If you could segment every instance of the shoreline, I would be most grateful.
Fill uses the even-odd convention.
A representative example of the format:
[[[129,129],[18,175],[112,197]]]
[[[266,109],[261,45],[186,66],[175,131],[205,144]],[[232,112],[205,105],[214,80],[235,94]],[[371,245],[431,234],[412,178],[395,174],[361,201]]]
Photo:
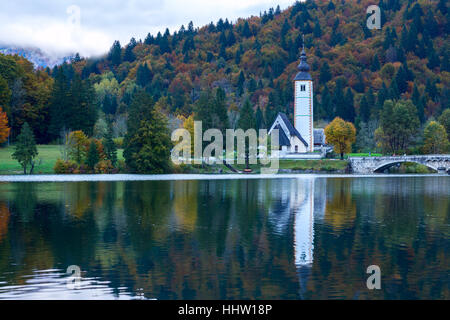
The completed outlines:
[[[375,178],[398,177],[450,177],[448,174],[364,174],[308,174],[289,174],[284,174],[158,174],[154,175],[134,174],[96,174],[80,175],[76,174],[64,175],[0,175],[0,183],[29,182],[104,182],[137,181],[177,181],[200,180],[240,180],[271,179],[304,179],[327,178]]]

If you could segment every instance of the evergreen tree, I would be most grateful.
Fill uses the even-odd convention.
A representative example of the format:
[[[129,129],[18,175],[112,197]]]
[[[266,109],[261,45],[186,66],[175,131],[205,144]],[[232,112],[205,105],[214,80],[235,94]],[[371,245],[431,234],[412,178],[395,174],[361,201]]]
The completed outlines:
[[[109,53],[108,57],[111,62],[113,65],[114,66],[118,66],[121,62],[122,61],[121,56],[121,47],[120,42],[116,40],[110,50]]]
[[[364,77],[360,71],[358,71],[357,76],[357,81],[354,86],[354,90],[359,93],[363,93],[365,89]]]
[[[134,46],[133,46],[130,44],[126,46],[124,54],[123,61],[131,62],[135,61],[136,57],[133,51]]]
[[[329,81],[331,80],[332,76],[330,68],[328,63],[326,62],[328,61],[324,61],[320,70],[319,82],[322,84],[324,84]]]
[[[334,91],[334,95],[333,100],[336,107],[336,115],[342,119],[346,118],[347,114],[346,113],[347,111],[343,88],[344,84],[343,85],[344,80],[342,78],[338,78],[336,82],[336,87]]]
[[[17,137],[16,143],[14,148],[15,149],[12,155],[12,158],[18,161],[24,170],[24,174],[27,174],[27,170],[28,166],[31,166],[29,174],[33,174],[34,164],[34,159],[38,154],[33,132],[26,121],[22,126],[21,132]]]
[[[144,63],[139,65],[137,70],[136,77],[136,84],[142,87],[146,87],[147,85],[151,83],[153,76],[151,72],[146,63]]]
[[[219,86],[216,90],[216,95],[214,101],[214,108],[213,113],[214,111],[213,122],[213,127],[220,129],[223,133],[227,129],[229,125],[229,121],[227,111],[226,98],[226,94],[224,90],[220,87]]]
[[[321,117],[325,119],[329,120],[333,119],[335,115],[333,111],[333,107],[331,95],[327,86],[325,84],[323,91],[321,95],[321,107],[322,109],[320,113]]]
[[[237,88],[238,96],[242,96],[243,92],[244,94],[244,89],[245,77],[243,71],[241,71],[239,75],[239,76],[237,84]]]
[[[66,130],[70,129],[69,123],[71,106],[70,102],[71,100],[69,89],[69,84],[67,79],[61,67],[54,71],[56,73],[52,92],[50,100],[50,118],[49,133],[53,139],[59,137],[61,129],[65,128]]]
[[[369,104],[365,95],[363,95],[360,102],[360,112],[359,114],[362,122],[366,123],[369,121],[370,115],[370,109]]]
[[[262,129],[266,127],[265,126],[263,114],[260,107],[258,105],[255,115],[255,122],[256,130]]]
[[[246,131],[250,129],[255,129],[256,125],[255,121],[255,117],[254,113],[253,108],[250,103],[249,99],[246,99],[243,106],[240,111],[240,116],[238,122],[238,128],[242,129],[242,130]],[[246,145],[245,150],[245,156],[246,168],[249,169],[249,145],[250,141],[244,144]]]
[[[348,87],[345,96],[345,117],[342,119],[352,122],[356,121],[355,120],[355,114],[354,101],[354,97],[351,89],[349,88]]]
[[[375,52],[375,55],[374,55],[372,60],[371,71],[374,72],[379,70],[380,69],[380,65],[378,56]]]
[[[277,108],[275,100],[275,97],[272,91],[270,94],[269,92],[269,98],[267,106],[266,104],[265,115],[265,122],[269,128],[274,121],[277,114]]]
[[[243,37],[247,38],[251,36],[252,35],[251,32],[248,22],[249,21],[245,21],[243,28],[243,29],[242,33]]]
[[[99,161],[99,153],[97,148],[97,144],[95,142],[93,138],[89,146],[86,162],[87,166],[92,170],[93,170],[95,166]]]
[[[440,66],[440,61],[439,57],[436,53],[432,45],[431,48],[429,50],[427,67],[432,70],[437,67]]]
[[[406,92],[406,91],[408,87],[407,80],[407,76],[404,68],[401,66],[396,73],[394,81],[396,82],[396,86],[398,90],[399,94]]]
[[[414,83],[414,86],[412,96],[412,101],[413,103],[416,107],[418,116],[421,123],[424,123],[425,119],[424,108],[423,99],[422,99],[416,83]]]
[[[110,160],[114,167],[117,163],[117,147],[113,139],[112,127],[109,123],[107,132],[104,137],[104,144],[105,154],[107,159]]]

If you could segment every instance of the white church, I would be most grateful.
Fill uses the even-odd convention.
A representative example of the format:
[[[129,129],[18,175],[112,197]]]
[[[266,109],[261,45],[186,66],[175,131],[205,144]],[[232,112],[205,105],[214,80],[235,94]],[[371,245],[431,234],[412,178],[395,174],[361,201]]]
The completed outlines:
[[[298,69],[299,71],[294,79],[294,125],[292,125],[285,113],[279,113],[269,131],[270,135],[274,129],[279,129],[279,144],[280,150],[278,156],[282,158],[296,158],[322,148],[325,144],[325,137],[323,128],[314,130],[313,121],[313,83],[312,78],[309,72],[310,68],[308,64],[304,47],[303,48]]]

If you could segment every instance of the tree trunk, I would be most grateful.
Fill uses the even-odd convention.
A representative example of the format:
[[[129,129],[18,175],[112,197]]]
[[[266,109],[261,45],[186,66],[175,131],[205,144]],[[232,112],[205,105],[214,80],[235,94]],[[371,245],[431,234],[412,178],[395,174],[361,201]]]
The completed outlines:
[[[341,155],[341,160],[344,160],[344,153],[339,154]]]

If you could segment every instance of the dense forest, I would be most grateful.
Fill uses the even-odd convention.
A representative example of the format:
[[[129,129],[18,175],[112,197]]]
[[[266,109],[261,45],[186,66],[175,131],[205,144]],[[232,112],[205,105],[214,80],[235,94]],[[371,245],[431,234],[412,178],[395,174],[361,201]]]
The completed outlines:
[[[174,127],[190,117],[203,121],[203,127],[234,128],[238,126],[240,113],[247,101],[251,103],[256,128],[269,127],[278,112],[285,112],[292,120],[293,110],[293,78],[296,73],[301,47],[305,46],[314,82],[314,112],[316,126],[323,127],[337,116],[354,123],[358,133],[354,151],[373,150],[384,146],[385,151],[391,151],[386,137],[389,121],[405,121],[415,125],[407,132],[409,144],[402,144],[400,150],[416,151],[413,146],[420,145],[426,123],[439,120],[448,132],[449,112],[442,116],[445,110],[450,108],[450,73],[449,9],[445,0],[380,0],[382,30],[368,30],[366,9],[373,1],[318,0],[293,3],[289,9],[271,8],[257,16],[231,22],[226,19],[200,27],[195,27],[192,22],[172,33],[168,31],[139,40],[133,38],[126,44],[115,41],[108,54],[99,58],[83,58],[76,54],[72,62],[49,69],[34,70],[32,64],[20,57],[0,55],[0,104],[7,114],[11,128],[10,139],[15,140],[24,121],[30,125],[38,143],[48,143],[57,140],[64,130],[81,130],[89,136],[103,137],[111,126],[114,137],[125,137],[134,98],[145,99],[150,108],[161,110],[169,120],[168,125]],[[382,143],[376,144],[376,129],[384,125],[379,139]],[[401,119],[406,109],[412,118]],[[389,115],[398,112],[399,118],[389,119]],[[393,102],[385,108],[385,101]]]

